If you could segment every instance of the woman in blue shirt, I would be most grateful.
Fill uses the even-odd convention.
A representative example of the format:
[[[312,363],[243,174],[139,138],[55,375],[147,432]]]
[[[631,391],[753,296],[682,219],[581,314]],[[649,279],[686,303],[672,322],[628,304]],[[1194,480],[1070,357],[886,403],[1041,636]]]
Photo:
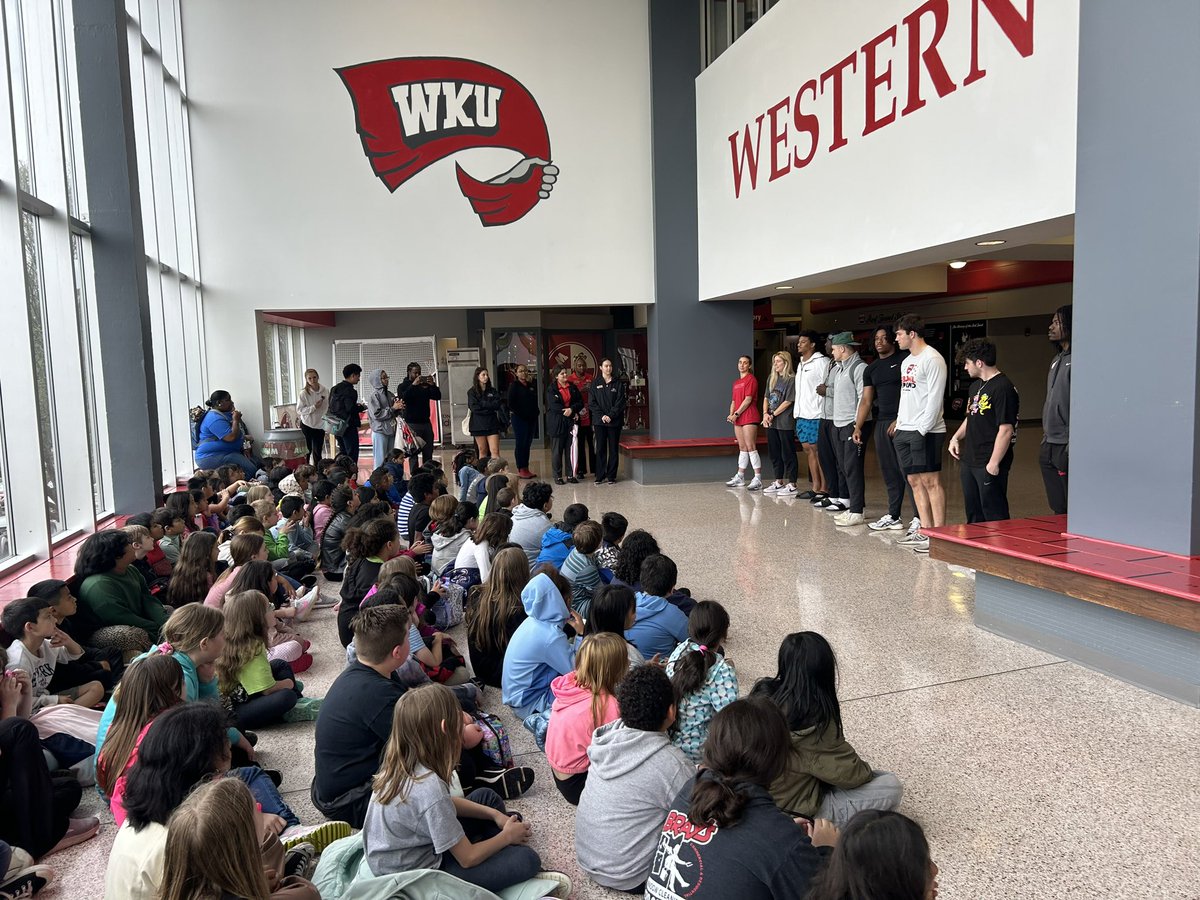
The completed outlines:
[[[198,441],[194,454],[197,467],[211,469],[224,465],[237,465],[245,471],[247,478],[253,479],[262,465],[243,445],[246,436],[241,420],[241,413],[235,408],[230,394],[226,391],[219,390],[214,392],[206,403],[208,410],[204,415],[199,428]]]

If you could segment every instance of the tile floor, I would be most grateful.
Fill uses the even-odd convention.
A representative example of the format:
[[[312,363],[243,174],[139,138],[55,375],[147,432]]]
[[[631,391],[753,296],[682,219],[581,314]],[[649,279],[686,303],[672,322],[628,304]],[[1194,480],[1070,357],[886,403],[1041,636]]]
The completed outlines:
[[[839,653],[844,720],[848,737],[873,766],[893,770],[907,783],[903,811],[923,822],[939,865],[942,900],[991,900],[995,898],[1134,898],[1188,900],[1200,899],[1200,712],[974,628],[972,575],[899,548],[864,528],[842,529],[806,504],[705,485],[645,487],[623,482],[600,488],[587,483],[557,489],[557,507],[576,501],[587,503],[595,516],[614,508],[655,534],[697,597],[718,599],[729,608],[735,627],[727,645],[745,692],[756,678],[772,673],[779,639],[794,629],[824,632]],[[599,889],[581,877],[572,855],[574,813],[549,783],[550,770],[491,690],[485,702],[508,722],[519,762],[537,769],[539,784],[516,805],[534,824],[534,845],[547,865],[571,874],[577,899],[626,896]],[[260,748],[264,762],[285,772],[286,797],[305,822],[316,818],[307,796],[312,769],[310,724],[262,731]],[[104,866],[114,830],[109,823],[97,839],[49,859],[63,877],[46,898],[100,898]],[[304,678],[311,695],[322,694],[342,666],[332,612],[319,611],[308,625],[318,660]],[[1036,462],[1037,435],[1024,432],[1011,492],[1015,517],[1046,513]],[[962,519],[957,473],[950,462],[946,475],[952,523]],[[874,462],[868,464],[868,499],[883,496]]]

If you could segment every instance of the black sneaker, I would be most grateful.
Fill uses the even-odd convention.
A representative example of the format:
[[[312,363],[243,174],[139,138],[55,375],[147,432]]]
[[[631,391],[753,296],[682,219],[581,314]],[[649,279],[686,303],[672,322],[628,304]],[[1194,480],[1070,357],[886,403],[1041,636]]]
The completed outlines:
[[[598,486],[606,483],[606,480],[602,478],[596,478],[594,482],[594,484]]]
[[[272,769],[264,769],[261,771],[272,781],[276,788],[280,788],[282,781],[282,774],[278,770]]]
[[[817,496],[816,492],[812,490],[807,490],[797,495],[797,499],[802,500],[806,500],[813,501]]]
[[[302,585],[308,588],[314,588],[317,584],[317,579],[315,575],[311,574],[301,577],[300,581]]]
[[[815,506],[819,506],[828,499],[828,495],[820,492],[815,492],[810,500],[810,503]]]
[[[555,478],[553,482],[557,485],[564,485],[566,482],[561,478]]]
[[[290,848],[285,854],[283,866],[284,870],[284,876],[293,876],[301,878],[308,878],[315,867],[317,853],[315,847],[309,843],[299,843]]]
[[[25,869],[19,872],[11,878],[0,884],[0,898],[11,898],[15,900],[32,897],[54,881],[55,873],[53,869],[44,865]]]
[[[258,735],[251,731],[244,730],[241,732],[249,744],[253,747],[257,745],[258,741]]]
[[[566,480],[571,484],[578,484],[580,480],[576,477],[570,477]]]
[[[515,799],[523,795],[533,785],[535,778],[535,773],[532,768],[524,767],[515,767],[507,769],[495,769],[485,770],[476,777],[477,786],[490,788],[503,798],[508,800]]]

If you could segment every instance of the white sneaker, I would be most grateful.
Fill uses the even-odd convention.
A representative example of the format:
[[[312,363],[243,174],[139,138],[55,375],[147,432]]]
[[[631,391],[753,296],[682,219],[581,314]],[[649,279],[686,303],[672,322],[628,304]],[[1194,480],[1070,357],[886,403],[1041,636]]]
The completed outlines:
[[[843,527],[856,526],[864,524],[864,518],[863,514],[846,511],[834,517],[834,521],[835,525]]]
[[[780,487],[776,493],[777,496],[782,497],[795,497],[797,494],[797,488],[793,485],[786,485]]]
[[[876,521],[868,524],[868,528],[874,531],[895,530],[902,530],[904,527],[903,523],[898,519],[891,517],[890,514],[886,514]]]
[[[910,522],[907,532],[909,534],[915,533],[919,531],[921,527],[921,522],[919,518],[914,516]]]
[[[773,482],[762,490],[764,494],[774,494],[780,491],[784,487],[777,482]]]
[[[551,870],[545,870],[537,873],[534,877],[538,879],[548,880],[556,883],[556,887],[546,896],[563,900],[570,897],[572,889],[572,883],[569,877],[564,873]]]
[[[741,473],[739,472],[724,484],[731,487],[742,487],[745,483]]]
[[[915,547],[927,543],[929,539],[918,531],[912,532],[911,531],[895,542],[898,546]]]
[[[746,487],[748,491],[757,491],[762,489],[762,484],[761,479],[756,475],[751,482]]]
[[[312,609],[316,595],[315,590],[311,591],[301,588],[297,592],[292,604],[296,612],[295,621],[302,622],[306,620]]]

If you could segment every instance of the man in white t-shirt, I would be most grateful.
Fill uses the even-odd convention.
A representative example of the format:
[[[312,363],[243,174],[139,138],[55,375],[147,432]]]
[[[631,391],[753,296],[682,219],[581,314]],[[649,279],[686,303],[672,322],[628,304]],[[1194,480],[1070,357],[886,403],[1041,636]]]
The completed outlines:
[[[817,386],[825,382],[830,366],[830,359],[820,352],[821,336],[813,331],[803,331],[799,336],[797,344],[798,357],[796,364],[794,414],[796,437],[805,455],[810,481],[810,488],[798,495],[799,499],[817,502],[828,496],[827,484],[818,457],[818,440],[824,399],[817,391]]]
[[[920,317],[908,313],[896,321],[894,328],[899,348],[910,353],[902,365],[901,392],[897,419],[890,428],[901,468],[911,486],[921,524],[937,527],[945,523],[946,498],[940,477],[945,440],[944,399],[947,377],[947,365],[940,353],[928,345],[923,337],[925,325]],[[897,544],[912,547],[917,553],[928,553],[929,539],[919,531],[902,537]]]

